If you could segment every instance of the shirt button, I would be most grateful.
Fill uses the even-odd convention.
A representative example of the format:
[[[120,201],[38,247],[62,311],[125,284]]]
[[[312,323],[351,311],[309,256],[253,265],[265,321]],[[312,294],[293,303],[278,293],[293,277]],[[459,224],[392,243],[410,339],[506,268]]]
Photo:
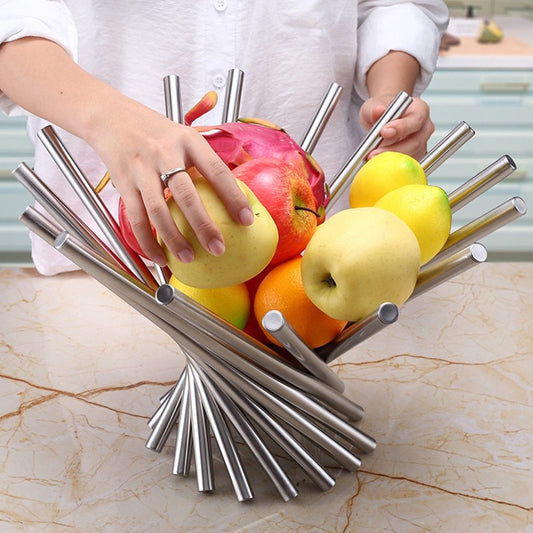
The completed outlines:
[[[226,80],[225,76],[221,74],[219,74],[214,77],[213,82],[215,86],[215,87],[220,88],[224,87]]]
[[[225,10],[227,7],[227,0],[214,0],[214,6],[216,10],[220,12]]]

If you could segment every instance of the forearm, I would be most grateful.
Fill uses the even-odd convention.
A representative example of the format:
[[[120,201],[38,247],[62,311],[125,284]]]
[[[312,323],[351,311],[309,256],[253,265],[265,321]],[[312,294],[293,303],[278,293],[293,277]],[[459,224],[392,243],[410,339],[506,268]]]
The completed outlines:
[[[413,95],[420,68],[418,61],[412,56],[403,52],[393,51],[374,63],[368,71],[366,79],[369,95],[369,99],[363,104],[360,114],[361,125],[368,130],[376,122],[393,99],[401,91],[405,91],[408,95]],[[430,119],[429,108],[420,98],[414,97],[413,102],[400,118],[392,121],[383,128],[380,133],[384,140],[377,149],[373,151],[371,155],[375,155],[381,151],[390,150],[404,152],[418,159],[427,152],[427,142],[435,127]]]
[[[417,60],[412,56],[404,52],[398,51],[392,51],[374,63],[367,73],[366,82],[370,98],[377,97],[388,97],[391,99],[401,91],[405,91],[409,94],[413,93],[414,87],[419,74],[420,66]]]
[[[96,135],[95,126],[105,112],[104,106],[112,106],[114,101],[125,99],[109,85],[89,74],[74,62],[65,50],[55,43],[41,38],[28,37],[1,44],[0,49],[0,90],[16,103],[31,113],[43,118],[84,139],[91,143],[91,136]]]
[[[231,172],[209,146],[203,137],[192,128],[171,121],[156,111],[126,96],[79,67],[60,46],[48,40],[30,37],[0,45],[0,90],[20,106],[83,139],[94,149],[111,175],[113,184],[124,201],[135,233],[146,255],[162,265],[166,260],[159,245],[155,239],[150,224],[156,228],[159,237],[168,244],[173,255],[190,262],[193,253],[189,244],[179,232],[166,204],[160,175],[170,169],[180,167],[195,167],[210,182],[234,219],[244,224],[250,224],[254,219],[246,197],[239,188]],[[207,213],[191,179],[184,172],[180,179],[174,178],[168,182],[174,198],[183,211],[205,249],[216,255],[224,252],[223,235]]]

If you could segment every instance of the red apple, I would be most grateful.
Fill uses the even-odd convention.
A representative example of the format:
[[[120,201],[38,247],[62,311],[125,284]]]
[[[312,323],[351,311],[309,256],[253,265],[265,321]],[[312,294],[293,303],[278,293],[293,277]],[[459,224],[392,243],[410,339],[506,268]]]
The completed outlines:
[[[272,216],[279,232],[279,242],[274,256],[270,264],[276,264],[300,254],[305,248],[317,226],[318,218],[316,211],[316,202],[312,188],[305,174],[300,168],[293,164],[279,159],[268,157],[261,157],[242,163],[232,171],[235,177],[244,182],[252,191],[260,202]]]
[[[147,258],[145,254],[139,244],[135,236],[126,212],[126,208],[122,198],[119,198],[118,209],[118,220],[121,233],[123,238],[130,247],[135,252],[142,257]]]
[[[118,209],[118,221],[120,230],[123,238],[127,245],[140,256],[146,259],[149,259],[140,246],[134,233],[127,215],[126,208],[122,198],[119,198]],[[166,201],[171,195],[170,190],[165,187],[164,194]],[[152,224],[152,231],[155,237],[157,237],[157,232]]]

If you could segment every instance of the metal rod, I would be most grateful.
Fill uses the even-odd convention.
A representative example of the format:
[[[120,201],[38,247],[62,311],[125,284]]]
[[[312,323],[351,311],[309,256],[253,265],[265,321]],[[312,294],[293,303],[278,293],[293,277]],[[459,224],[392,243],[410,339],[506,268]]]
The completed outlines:
[[[229,429],[218,406],[211,395],[211,387],[207,388],[205,383],[196,369],[193,362],[191,360],[189,371],[194,379],[196,388],[202,403],[204,411],[220,451],[238,501],[242,502],[253,499],[253,493],[237,451]],[[188,357],[195,358],[190,353]]]
[[[216,401],[222,408],[225,415],[235,428],[253,454],[256,459],[276,488],[285,502],[297,496],[297,490],[274,456],[269,450],[261,438],[252,425],[233,401],[216,385],[210,374],[205,371],[196,361],[195,363],[197,371],[202,374],[202,379],[210,384],[210,389]]]
[[[117,258],[109,249],[83,221],[64,204],[36,173],[28,167],[26,163],[21,163],[12,173],[17,179],[30,193],[37,202],[58,222],[62,229],[71,232],[105,258],[110,259],[117,260]]]
[[[49,244],[53,246],[54,241],[58,234],[64,231],[55,221],[49,219],[34,208],[28,205],[18,219],[27,227],[27,228]]]
[[[517,196],[510,199],[465,225],[451,233],[447,241],[439,253],[421,269],[422,272],[436,262],[455,253],[496,230],[522,216],[526,213],[527,209],[526,205],[523,199]]]
[[[188,368],[189,395],[191,422],[192,438],[197,484],[199,492],[208,492],[214,490],[214,477],[212,461],[212,454],[208,423],[205,416],[198,390],[195,384],[194,379],[189,366]]]
[[[335,485],[335,480],[319,462],[303,447],[301,443],[274,418],[271,413],[244,395],[231,383],[217,373],[213,373],[209,376],[215,383],[235,404],[281,448],[293,459],[319,488],[324,491],[328,490]],[[210,367],[203,361],[197,361],[204,370]]]
[[[202,359],[219,374],[235,383],[239,390],[255,402],[261,405],[271,413],[285,422],[305,436],[329,454],[341,465],[348,470],[353,471],[359,468],[361,462],[360,459],[322,430],[298,410],[294,409],[285,402],[286,396],[282,399],[276,395],[271,393],[269,389],[250,379],[236,369],[230,369],[210,354]],[[346,439],[360,449],[360,444],[366,449],[366,444],[353,439]],[[308,410],[304,409],[304,414],[310,414]],[[373,451],[373,446],[371,450],[367,449],[362,451]]]
[[[497,183],[501,181],[516,170],[516,165],[510,156],[504,155],[477,174],[472,178],[451,192],[448,196],[452,214],[483,193]]]
[[[189,375],[186,367],[184,373],[184,387],[181,406],[180,415],[178,419],[176,435],[175,448],[172,473],[186,478],[189,475],[192,455],[192,441],[191,416],[189,382]]]
[[[480,243],[475,242],[463,250],[461,250],[450,256],[444,258],[425,269],[419,274],[416,285],[409,299],[410,300],[424,293],[442,283],[475,266],[484,262],[487,257],[487,249]]]
[[[156,424],[163,414],[173,393],[175,393],[176,389],[180,389],[179,395],[182,400],[183,396],[183,389],[185,384],[186,374],[184,369],[181,374],[176,383],[168,393],[161,400],[157,410],[156,411],[149,420],[147,426],[153,429]]]
[[[87,179],[55,132],[52,126],[47,126],[39,131],[38,136],[45,147],[98,226],[114,251],[123,263],[144,283],[155,288],[158,284],[149,270],[139,256],[126,245],[120,237],[120,229],[101,198],[96,193]]]
[[[169,308],[175,317],[188,322],[196,327],[200,328],[223,345],[229,346],[236,352],[243,354],[257,365],[273,373],[288,382],[315,396],[326,404],[354,420],[359,420],[363,415],[364,409],[333,389],[314,378],[297,370],[293,367],[282,361],[270,350],[263,349],[263,345],[240,330],[224,322],[206,309],[200,308],[194,301],[178,291],[172,286],[168,284],[159,287],[156,293],[156,300],[161,304]],[[234,365],[239,366],[246,363],[233,352],[227,352],[232,354]]]
[[[277,310],[270,310],[262,317],[262,325],[279,343],[313,375],[331,387],[340,392],[344,392],[345,387],[343,382],[338,377],[317,355],[301,338],[293,328],[286,320],[282,313]]]
[[[178,417],[180,404],[183,392],[183,387],[175,387],[169,399],[165,403],[160,415],[157,419],[153,427],[150,435],[145,445],[147,448],[159,453],[163,448]]]
[[[433,148],[419,161],[427,177],[430,174],[443,163],[470,139],[475,135],[475,131],[464,121],[460,123]]]
[[[235,68],[228,71],[226,89],[221,120],[221,123],[236,122],[239,116],[242,92],[244,72]]]
[[[164,92],[166,116],[174,122],[182,124],[184,120],[183,115],[183,109],[181,97],[180,82],[179,76],[175,75],[168,75],[163,78],[164,86]],[[159,283],[163,284],[168,282],[172,275],[168,267],[162,267],[156,264],[154,266]]]
[[[183,114],[179,76],[173,74],[165,76],[163,80],[164,86],[165,108],[167,118],[177,123],[183,124]]]
[[[324,359],[326,363],[329,363],[342,355],[347,351],[369,338],[389,325],[397,321],[399,316],[399,311],[397,306],[389,301],[381,304],[376,312],[361,320],[348,326],[330,343],[318,351],[320,357]]]
[[[391,103],[380,118],[370,130],[359,146],[349,159],[333,178],[328,185],[330,192],[329,201],[326,207],[326,214],[331,211],[332,207],[336,203],[357,172],[363,165],[369,153],[379,145],[382,140],[380,133],[384,126],[393,119],[399,118],[412,102],[412,97],[405,92],[401,91]]]
[[[340,98],[342,91],[342,87],[338,84],[333,82],[328,89],[324,96],[316,112],[307,128],[305,133],[300,143],[300,147],[306,152],[311,154],[316,146]]]

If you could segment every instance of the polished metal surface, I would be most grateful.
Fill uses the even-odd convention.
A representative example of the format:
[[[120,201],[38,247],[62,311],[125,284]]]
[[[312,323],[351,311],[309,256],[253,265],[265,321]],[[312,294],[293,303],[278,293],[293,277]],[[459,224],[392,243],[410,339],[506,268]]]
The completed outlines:
[[[165,109],[167,118],[177,123],[183,123],[183,113],[181,96],[180,79],[178,75],[168,75],[163,78],[164,87]]]
[[[264,316],[262,320],[262,325],[283,347],[313,375],[336,390],[342,393],[345,389],[344,384],[332,370],[324,362],[301,338],[287,321],[281,312],[276,310],[270,310]]]
[[[63,203],[35,172],[22,162],[12,173],[17,179],[30,193],[33,197],[57,223],[64,230],[66,230],[75,235],[101,255],[109,259],[113,258],[117,259],[109,249],[83,221]]]
[[[149,428],[154,429],[155,425],[161,418],[161,417],[165,412],[166,406],[177,389],[179,389],[178,393],[181,401],[183,401],[183,390],[185,386],[186,380],[186,373],[182,372],[176,383],[161,400],[159,405],[157,409],[149,420],[147,424]]]
[[[272,413],[241,393],[239,389],[221,376],[216,373],[209,376],[234,402],[239,408],[273,440],[299,465],[306,474],[321,490],[326,491],[335,486],[335,480],[328,472],[284,426],[276,420]],[[209,367],[202,360],[201,364],[204,369]]]
[[[327,364],[331,362],[342,355],[347,351],[369,338],[389,325],[397,321],[399,314],[399,310],[397,306],[390,302],[385,302],[379,306],[377,311],[368,317],[357,322],[349,325],[330,343],[317,352],[324,360]]]
[[[259,434],[237,406],[228,395],[223,392],[215,383],[210,375],[201,368],[198,363],[194,363],[203,381],[210,384],[210,389],[216,401],[221,407],[225,415],[234,427],[253,454],[255,458],[268,476],[285,502],[298,496],[298,491],[278,462],[274,455],[267,447]],[[276,439],[282,438],[280,434],[275,434]]]
[[[427,268],[420,272],[416,285],[409,299],[412,299],[467,270],[483,262],[487,259],[487,249],[480,243],[475,242],[463,250],[458,251],[450,256],[444,257],[434,262]]]
[[[430,266],[435,262],[451,255],[495,231],[505,225],[524,215],[527,211],[526,205],[523,199],[517,196],[506,201],[472,221],[452,232],[442,249],[434,258],[423,267],[422,271]]]
[[[244,75],[244,72],[239,69],[232,69],[228,72],[225,96],[223,104],[221,123],[234,122],[238,121],[240,108]]]
[[[504,155],[492,163],[465,183],[448,194],[448,198],[452,213],[454,213],[490,188],[504,179],[516,170],[516,165],[510,156]]]
[[[334,82],[329,87],[327,91],[323,97],[315,114],[312,118],[299,144],[303,151],[311,154],[316,146],[340,98],[342,91],[342,87],[338,84]]]
[[[238,501],[245,501],[253,498],[253,493],[248,479],[239,456],[229,428],[217,404],[214,400],[211,391],[211,387],[206,386],[208,382],[202,380],[200,375],[192,362],[189,365],[189,373],[193,377],[198,395],[202,403],[203,409],[210,427],[218,446],[231,481]],[[189,354],[189,357],[194,359],[193,355]]]
[[[152,431],[145,445],[149,449],[160,452],[163,448],[178,417],[180,404],[183,392],[183,387],[175,387],[170,397],[164,404],[163,408],[152,429]]]
[[[200,395],[189,366],[187,367],[189,375],[189,399],[190,405],[191,427],[193,450],[197,483],[198,492],[209,492],[215,489],[211,443],[208,422],[202,406]]]
[[[433,148],[419,161],[427,177],[429,175],[441,165],[464,145],[469,140],[475,135],[475,131],[464,121],[460,123]]]
[[[184,380],[184,388],[181,407],[177,425],[174,457],[172,471],[174,475],[185,477],[189,476],[192,457],[192,441],[191,418],[189,383],[190,377],[186,366],[183,372]]]

